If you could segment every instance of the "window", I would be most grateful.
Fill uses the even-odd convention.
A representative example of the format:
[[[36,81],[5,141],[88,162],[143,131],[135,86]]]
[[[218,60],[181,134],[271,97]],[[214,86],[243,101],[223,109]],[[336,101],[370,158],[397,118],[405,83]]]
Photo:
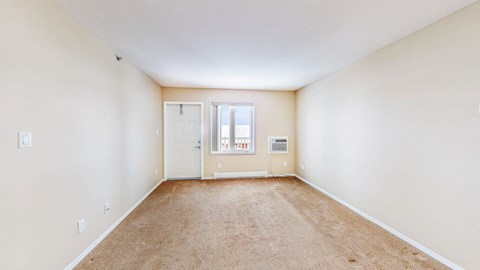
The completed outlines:
[[[254,103],[211,103],[211,153],[240,154],[253,154],[255,150],[254,133]]]

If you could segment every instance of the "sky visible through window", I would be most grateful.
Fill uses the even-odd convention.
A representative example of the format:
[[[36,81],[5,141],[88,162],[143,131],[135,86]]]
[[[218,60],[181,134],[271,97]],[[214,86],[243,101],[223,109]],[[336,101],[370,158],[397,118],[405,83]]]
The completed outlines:
[[[251,106],[236,106],[237,112],[236,110],[236,115],[235,119],[236,125],[250,125],[251,123],[251,119],[250,112]],[[230,121],[229,108],[229,106],[221,106],[221,121],[222,125],[228,125]]]
[[[246,138],[250,137],[251,132],[251,116],[252,110],[251,112],[252,106],[236,106],[235,119],[235,134],[237,138]],[[230,110],[228,105],[224,105],[220,107],[221,123],[221,137],[226,138],[230,137]]]

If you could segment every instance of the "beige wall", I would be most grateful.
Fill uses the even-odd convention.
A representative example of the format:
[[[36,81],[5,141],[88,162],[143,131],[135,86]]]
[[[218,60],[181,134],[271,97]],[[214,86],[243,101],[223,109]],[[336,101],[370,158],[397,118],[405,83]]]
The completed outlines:
[[[256,103],[256,125],[257,153],[253,156],[211,156],[205,146],[205,176],[212,176],[214,171],[235,171],[268,170],[267,135],[286,135],[290,137],[290,154],[272,156],[273,173],[291,173],[294,169],[294,140],[297,148],[296,164],[303,163],[306,169],[296,172],[417,241],[468,269],[480,268],[476,257],[480,241],[479,180],[480,124],[479,104],[480,94],[480,37],[479,2],[346,68],[297,92],[255,91],[188,89],[164,89],[163,96],[166,101],[205,101],[204,141],[208,142],[209,124],[209,101],[243,101]],[[0,213],[0,269],[63,269],[131,206],[162,178],[162,137],[156,135],[157,128],[162,135],[162,89],[139,70],[126,61],[116,62],[112,50],[79,25],[52,0],[0,1],[0,32],[4,35],[0,47]],[[17,131],[33,131],[33,148],[17,150]],[[81,235],[76,233],[76,221],[86,217],[87,228]],[[103,203],[111,202],[111,213],[103,215]],[[297,134],[293,133],[296,114]],[[217,163],[222,163],[222,169],[217,169]]]
[[[305,168],[297,173],[441,255],[468,269],[480,269],[480,262],[477,257],[480,249],[480,195],[480,116],[479,112],[480,84],[480,2],[395,43],[352,65],[297,92],[296,116],[296,163],[305,163]]]
[[[111,49],[77,23],[52,0],[0,1],[0,31],[2,38],[0,45],[0,226],[0,269],[63,269],[161,179],[161,175],[155,176],[155,169],[162,171],[161,136],[156,137],[156,130],[161,129],[162,113],[161,88],[138,69],[125,61],[117,62]],[[33,135],[33,149],[17,149],[17,131],[31,131]],[[86,217],[87,228],[81,235],[77,234],[76,221]],[[108,200],[111,204],[111,213],[103,215],[103,206]]]
[[[204,146],[204,176],[209,177],[213,176],[213,172],[236,172],[265,170],[275,174],[280,174],[293,173],[294,153],[294,131],[295,93],[290,91],[269,91],[225,90],[197,89],[163,88],[163,97],[164,101],[177,101],[204,102],[204,132],[203,136]],[[256,138],[256,155],[210,155],[209,150],[210,116],[210,110],[209,106],[210,102],[255,102]],[[283,154],[269,155],[267,149],[267,136],[289,136],[289,154]],[[217,163],[222,163],[222,168],[218,169]],[[283,161],[287,161],[287,166],[283,166]],[[271,170],[269,169],[271,160]]]

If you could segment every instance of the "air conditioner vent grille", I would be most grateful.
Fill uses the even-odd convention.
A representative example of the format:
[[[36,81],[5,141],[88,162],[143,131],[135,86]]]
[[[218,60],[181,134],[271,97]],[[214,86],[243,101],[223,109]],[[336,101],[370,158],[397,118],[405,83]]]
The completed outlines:
[[[288,153],[288,137],[268,137],[268,151],[269,153],[280,154]]]
[[[282,143],[273,143],[272,146],[272,151],[274,152],[283,151],[287,151],[287,147],[286,144]]]

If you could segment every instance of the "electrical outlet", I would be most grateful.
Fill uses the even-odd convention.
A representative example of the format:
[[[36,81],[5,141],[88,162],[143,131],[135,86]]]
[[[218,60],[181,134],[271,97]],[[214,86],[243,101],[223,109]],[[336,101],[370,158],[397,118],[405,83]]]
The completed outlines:
[[[160,132],[157,128],[156,133],[156,135],[159,136]]]
[[[84,231],[86,227],[86,223],[84,218],[79,221],[77,223],[78,234],[79,234]]]
[[[218,169],[222,168],[222,164],[220,163],[217,164]]]
[[[303,170],[304,170],[305,166],[304,164],[299,164],[300,169]]]
[[[104,214],[107,214],[110,210],[110,203],[108,202],[107,201],[104,205]]]
[[[285,160],[283,163],[284,168],[285,167],[287,166],[287,162]]]
[[[155,175],[158,175],[158,169],[155,170]]]

